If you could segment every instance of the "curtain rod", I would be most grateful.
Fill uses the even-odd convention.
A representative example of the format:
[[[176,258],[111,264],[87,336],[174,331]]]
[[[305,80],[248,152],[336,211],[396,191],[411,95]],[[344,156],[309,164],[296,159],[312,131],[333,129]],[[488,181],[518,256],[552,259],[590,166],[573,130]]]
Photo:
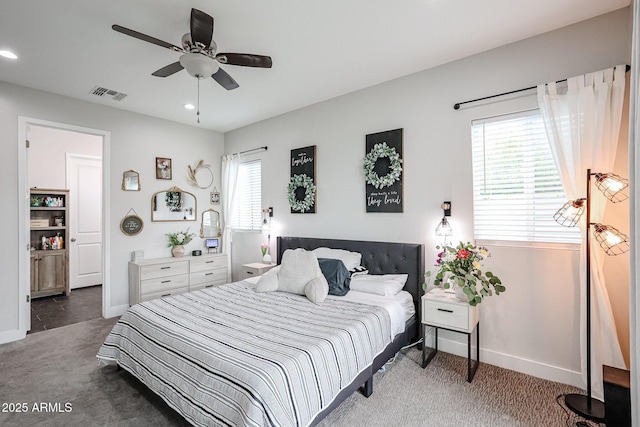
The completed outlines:
[[[235,153],[233,154],[235,155],[240,154],[244,154],[255,151],[262,150],[267,150],[268,148],[268,146],[261,146],[263,147],[258,147],[256,148],[243,151]]]
[[[498,94],[484,97],[475,99],[454,104],[454,110],[458,110],[461,105],[475,102],[493,98],[512,94],[529,90],[536,89],[538,86],[533,86],[525,88],[511,91]],[[562,80],[556,81],[556,83],[567,82],[567,78]],[[630,71],[630,66],[626,64],[626,72]]]

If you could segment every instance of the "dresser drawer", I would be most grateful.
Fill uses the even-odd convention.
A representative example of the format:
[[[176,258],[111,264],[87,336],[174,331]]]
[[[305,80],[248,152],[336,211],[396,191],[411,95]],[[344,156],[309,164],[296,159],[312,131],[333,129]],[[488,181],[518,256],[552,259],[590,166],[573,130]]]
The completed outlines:
[[[210,282],[206,282],[195,285],[192,283],[189,289],[190,293],[191,292],[204,289],[222,285],[226,283],[227,281],[225,275],[225,279]]]
[[[173,289],[186,287],[188,291],[189,279],[188,275],[184,274],[183,275],[169,276],[145,280],[141,281],[140,286],[140,291],[141,295],[144,295]]]
[[[219,268],[213,270],[193,272],[190,275],[190,283],[193,290],[193,285],[198,285],[204,283],[211,282],[226,281],[227,277],[227,268]]]
[[[191,266],[190,269],[191,273],[204,271],[207,270],[211,270],[215,268],[227,268],[227,255],[219,255],[221,256],[209,257],[204,257],[200,259],[192,259],[190,262]]]
[[[140,280],[154,279],[155,278],[185,274],[189,273],[189,261],[185,261],[161,263],[150,265],[144,265],[140,267]]]
[[[423,309],[422,313],[423,317],[423,323],[435,326],[468,332],[470,327],[469,314],[469,308],[463,305],[453,304],[449,304],[445,302],[435,301],[423,300]]]
[[[189,292],[189,287],[184,287],[182,288],[176,288],[163,291],[159,292],[150,293],[141,295],[141,302],[159,298],[177,295],[184,293]]]

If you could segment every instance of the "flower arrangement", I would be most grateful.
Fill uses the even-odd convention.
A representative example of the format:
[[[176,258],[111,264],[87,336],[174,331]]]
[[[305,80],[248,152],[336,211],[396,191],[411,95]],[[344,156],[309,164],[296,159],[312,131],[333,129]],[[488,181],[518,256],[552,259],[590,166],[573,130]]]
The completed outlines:
[[[189,233],[189,227],[185,232],[171,233],[167,233],[166,235],[169,239],[168,247],[171,247],[188,244],[192,239],[194,237],[194,233]]]
[[[269,249],[269,245],[264,243],[262,244],[261,245],[261,250],[263,257],[266,255]]]
[[[462,289],[470,305],[474,306],[482,302],[483,298],[494,294],[498,295],[506,290],[499,278],[489,271],[483,272],[481,269],[483,260],[490,256],[488,249],[467,243],[460,242],[456,247],[448,246],[436,246],[437,249],[442,249],[435,264],[437,268],[433,282],[435,286],[441,286],[446,289],[450,288],[452,284]],[[425,282],[422,286],[425,290],[434,272],[428,270],[425,274]]]

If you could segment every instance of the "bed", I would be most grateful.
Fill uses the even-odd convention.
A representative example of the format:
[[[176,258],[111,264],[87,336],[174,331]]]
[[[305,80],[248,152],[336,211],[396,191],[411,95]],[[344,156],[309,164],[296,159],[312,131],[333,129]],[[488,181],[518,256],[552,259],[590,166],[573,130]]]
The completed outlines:
[[[254,284],[246,281],[236,282],[218,287],[145,302],[131,307],[116,324],[98,353],[98,359],[104,362],[114,362],[138,379],[193,425],[314,426],[358,388],[368,397],[373,391],[373,374],[402,347],[419,338],[421,285],[424,272],[424,246],[420,244],[391,243],[291,237],[279,237],[277,244],[278,264],[287,249],[328,247],[361,253],[363,266],[372,274],[408,274],[404,290],[410,293],[417,313],[409,319],[402,318],[403,328],[397,328],[385,302],[360,303],[352,298],[330,297],[321,304],[310,303],[305,297],[282,292],[256,293]]]

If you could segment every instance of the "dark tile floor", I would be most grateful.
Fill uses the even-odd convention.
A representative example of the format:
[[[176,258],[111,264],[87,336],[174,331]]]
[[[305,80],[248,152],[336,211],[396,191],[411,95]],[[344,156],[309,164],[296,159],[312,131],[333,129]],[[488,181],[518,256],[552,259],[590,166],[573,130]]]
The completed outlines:
[[[71,291],[69,296],[61,295],[57,295],[34,299],[31,302],[31,328],[30,333],[33,333],[97,318],[102,316],[102,285],[88,287],[75,289]]]

